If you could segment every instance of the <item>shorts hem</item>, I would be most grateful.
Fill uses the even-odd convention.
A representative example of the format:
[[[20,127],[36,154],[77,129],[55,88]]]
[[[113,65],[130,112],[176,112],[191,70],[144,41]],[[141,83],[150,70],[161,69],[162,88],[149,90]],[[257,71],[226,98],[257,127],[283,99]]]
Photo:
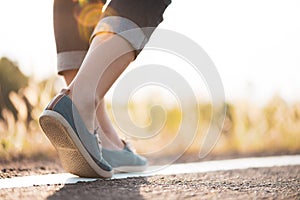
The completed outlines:
[[[58,74],[60,74],[61,75],[63,71],[71,70],[75,69],[79,69],[86,55],[87,51],[68,51],[66,52],[61,52],[57,54],[57,68]]]
[[[117,34],[121,36],[129,42],[134,49],[138,51],[142,49],[145,45],[147,43],[148,39],[142,30],[137,24],[130,20],[126,18],[117,16],[109,16],[101,19],[96,26],[91,36],[90,43],[94,37],[99,33],[108,32]]]

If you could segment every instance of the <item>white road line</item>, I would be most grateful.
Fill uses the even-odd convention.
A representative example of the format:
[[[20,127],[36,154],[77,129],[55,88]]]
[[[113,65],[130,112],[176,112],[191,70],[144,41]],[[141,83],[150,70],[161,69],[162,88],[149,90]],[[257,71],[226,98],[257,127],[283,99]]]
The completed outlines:
[[[254,168],[269,167],[277,166],[300,165],[300,155],[294,155],[290,156],[263,157],[257,158],[246,158],[226,160],[210,161],[193,163],[175,164],[167,166],[153,166],[149,167],[148,171],[143,173],[131,173],[115,174],[112,179],[119,179],[131,177],[144,177],[156,175],[169,175],[173,174],[194,173],[199,173],[215,171],[220,171],[240,169]],[[30,176],[10,178],[4,179],[0,179],[0,189],[8,188],[12,188],[27,187],[44,185],[63,184],[73,184],[79,182],[89,182],[98,180],[93,178],[81,178],[71,174],[67,173],[63,173],[59,174],[54,174],[44,175]]]

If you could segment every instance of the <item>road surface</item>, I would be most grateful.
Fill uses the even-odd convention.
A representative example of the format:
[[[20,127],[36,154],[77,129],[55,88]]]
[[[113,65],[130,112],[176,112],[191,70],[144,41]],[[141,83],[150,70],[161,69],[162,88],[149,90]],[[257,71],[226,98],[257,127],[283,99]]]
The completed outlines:
[[[27,187],[22,186],[8,187],[8,180],[19,180],[24,179],[24,173],[28,173],[32,178],[37,177],[46,177],[39,174],[45,174],[54,173],[55,170],[44,167],[38,167],[29,172],[21,168],[17,170],[12,168],[2,168],[0,183],[0,199],[86,199],[165,199],[267,199],[300,199],[300,156],[287,156],[245,159],[239,159],[220,161],[212,161],[196,163],[177,164],[163,169],[146,174],[124,174],[116,176],[110,180],[89,180],[85,182],[74,183],[70,182],[44,183],[36,181],[35,185]],[[22,179],[8,179],[16,176]],[[51,175],[47,175],[50,181]],[[59,174],[62,176],[68,174]],[[52,176],[58,176],[54,174]]]

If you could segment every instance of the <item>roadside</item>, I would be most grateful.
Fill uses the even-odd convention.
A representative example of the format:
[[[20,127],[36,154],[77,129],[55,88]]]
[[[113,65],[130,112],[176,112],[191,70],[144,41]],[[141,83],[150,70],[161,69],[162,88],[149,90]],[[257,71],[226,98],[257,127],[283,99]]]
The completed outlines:
[[[44,157],[36,156],[38,157],[26,158],[22,157],[16,158],[9,160],[0,160],[0,179],[5,178],[9,178],[22,176],[37,175],[52,174],[61,173],[65,172],[62,167],[60,162],[57,156],[48,157]],[[269,153],[262,153],[240,154],[239,153],[223,154],[224,155],[218,154],[217,155],[211,154],[203,159],[199,160],[198,154],[191,154],[191,153],[183,155],[178,159],[173,163],[182,163],[197,162],[215,160],[221,160],[237,158],[252,157],[260,157],[280,155],[292,155],[299,154],[300,152],[275,152]],[[159,158],[149,158],[150,162],[150,165],[159,165],[163,164],[169,157],[161,157]]]
[[[131,178],[112,180],[98,180],[94,182],[90,182],[67,185],[53,185],[22,188],[4,189],[0,190],[0,199],[6,200],[11,199],[31,199],[55,199],[59,200],[70,199],[105,199],[162,199],[166,200],[171,199],[247,199],[300,199],[300,166],[287,166],[283,167],[261,168],[255,168],[243,170],[237,170],[192,174]]]

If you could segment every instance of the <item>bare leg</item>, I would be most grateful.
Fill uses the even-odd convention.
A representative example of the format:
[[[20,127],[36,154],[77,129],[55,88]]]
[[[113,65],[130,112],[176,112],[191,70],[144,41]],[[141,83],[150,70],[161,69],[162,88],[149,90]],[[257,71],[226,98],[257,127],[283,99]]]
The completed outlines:
[[[71,82],[77,74],[77,70],[71,70],[63,72],[63,75],[73,94],[73,100],[91,133],[94,128],[92,122],[96,115],[99,123],[104,134],[100,135],[103,147],[110,149],[122,149],[124,145],[120,139],[112,125],[110,120],[105,110],[105,105],[103,98],[106,92],[134,58],[134,54],[129,44],[122,38],[115,35],[97,35],[91,45],[90,51],[87,55],[86,62],[80,67],[85,69],[78,72],[79,78],[75,79],[71,84]],[[109,52],[108,56],[114,62],[106,64],[101,61],[107,59],[108,60],[102,52],[103,51]],[[84,95],[81,94],[89,91],[90,94]],[[78,90],[78,96],[75,97],[76,93],[76,87]],[[87,105],[89,101],[93,106]],[[94,83],[89,82],[93,78]],[[96,107],[98,111],[92,110]],[[85,75],[86,79],[80,76]],[[121,48],[121,50],[116,50],[116,48]],[[125,53],[125,54],[120,57],[119,55]],[[94,105],[93,102],[97,102]]]
[[[108,116],[106,111],[104,99],[102,99],[97,109],[96,113],[97,119],[99,123],[101,131],[99,131],[99,135],[101,139],[103,147],[109,149],[113,150],[122,149],[124,148],[124,145],[114,128]],[[71,70],[63,71],[62,74],[64,78],[67,85],[69,85],[77,74],[78,70],[77,69],[75,70]]]
[[[62,71],[61,74],[62,74],[67,85],[69,85],[72,81],[76,75],[78,71],[78,69],[73,69],[75,70],[70,70]]]
[[[99,135],[102,142],[103,147],[108,149],[115,150],[119,149],[119,150],[124,148],[124,144],[121,140],[113,126],[106,112],[104,99],[102,100],[99,105],[96,112],[97,117],[100,127],[103,130],[100,132],[104,133]]]

